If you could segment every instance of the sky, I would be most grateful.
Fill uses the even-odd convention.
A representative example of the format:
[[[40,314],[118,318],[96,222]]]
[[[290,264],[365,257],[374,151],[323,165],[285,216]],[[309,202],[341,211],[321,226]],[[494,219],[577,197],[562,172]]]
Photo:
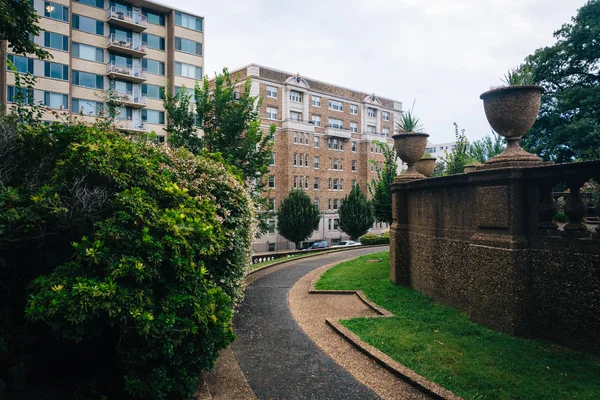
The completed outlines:
[[[479,95],[491,87],[502,85],[500,80],[509,69],[517,66],[537,49],[555,43],[553,33],[574,16],[586,0],[304,0],[233,0],[203,1],[169,0],[167,4],[205,17],[205,74],[212,76],[224,67],[233,70],[251,63],[255,63],[330,83],[401,101],[405,110],[413,106],[433,144],[454,141],[454,122],[464,129],[469,140],[476,140],[490,133]]]

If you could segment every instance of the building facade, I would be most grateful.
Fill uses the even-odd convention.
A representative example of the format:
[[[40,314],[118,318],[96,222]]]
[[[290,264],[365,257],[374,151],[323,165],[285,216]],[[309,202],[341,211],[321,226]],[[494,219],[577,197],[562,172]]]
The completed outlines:
[[[231,72],[237,79],[241,81],[252,77],[251,95],[263,98],[260,110],[264,130],[268,130],[270,125],[275,124],[274,153],[268,179],[268,194],[269,208],[275,210],[292,189],[304,189],[321,212],[321,223],[308,241],[326,240],[331,244],[348,238],[338,227],[337,210],[354,185],[360,185],[361,189],[368,193],[366,183],[377,177],[377,169],[383,166],[384,158],[380,148],[372,142],[377,141],[393,146],[394,122],[402,109],[401,102],[319,81],[290,73],[253,64]],[[295,245],[278,234],[275,217],[269,220],[270,231],[255,241],[254,252],[260,252],[293,249]],[[373,232],[378,233],[388,228],[385,224],[375,223]]]
[[[181,11],[159,3],[136,0],[132,2],[108,0],[55,0],[51,1],[34,0],[30,1],[41,18],[39,24],[43,31],[33,40],[52,55],[52,59],[45,61],[11,54],[8,49],[8,57],[18,71],[31,73],[37,77],[35,90],[21,90],[23,96],[52,109],[81,115],[82,120],[92,119],[104,110],[107,90],[112,89],[119,104],[117,126],[123,130],[139,132],[157,132],[159,142],[165,141],[165,116],[161,91],[168,84],[175,92],[180,86],[194,87],[196,80],[202,80],[204,61],[204,18]],[[19,89],[15,87],[15,77],[13,71],[7,71],[6,61],[2,58],[0,77],[0,98],[8,104],[13,102]],[[43,117],[50,122],[55,118],[49,110]],[[7,43],[1,44],[6,51]]]

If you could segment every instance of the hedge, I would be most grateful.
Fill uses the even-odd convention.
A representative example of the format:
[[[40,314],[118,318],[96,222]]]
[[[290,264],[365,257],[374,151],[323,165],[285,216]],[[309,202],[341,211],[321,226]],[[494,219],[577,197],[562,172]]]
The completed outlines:
[[[372,234],[368,233],[364,235],[359,238],[359,242],[364,245],[372,245],[385,244],[389,244],[390,242],[389,232],[381,235]]]

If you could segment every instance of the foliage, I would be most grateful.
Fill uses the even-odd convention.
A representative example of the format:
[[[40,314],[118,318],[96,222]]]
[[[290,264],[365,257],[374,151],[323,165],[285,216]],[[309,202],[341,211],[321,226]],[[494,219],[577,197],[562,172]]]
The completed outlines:
[[[524,64],[516,68],[510,69],[507,73],[502,80],[506,85],[510,86],[529,85],[533,85],[535,81],[533,72],[528,64]]]
[[[427,151],[426,150],[421,158],[423,159],[424,158],[432,158],[432,154],[429,152]]]
[[[233,81],[226,67],[221,74],[217,74],[212,85],[205,76],[202,86],[196,86],[194,92],[195,107],[196,115],[194,115],[190,96],[183,89],[173,96],[168,90],[165,94],[164,105],[167,115],[167,130],[170,134],[170,143],[176,147],[183,146],[195,154],[212,153],[219,153],[226,164],[232,166],[243,179],[257,210],[261,207],[266,208],[266,199],[260,196],[266,185],[265,180],[272,153],[272,141],[276,126],[272,125],[269,132],[262,132],[259,112],[261,99],[250,95],[251,83],[250,78],[241,86]],[[260,224],[260,231],[265,232],[267,226],[264,214],[256,213]],[[198,136],[197,128],[202,130],[202,137]]]
[[[598,356],[578,352],[543,341],[515,337],[480,326],[470,321],[466,313],[436,303],[411,288],[394,284],[390,279],[389,251],[367,255],[338,265],[325,272],[315,285],[317,289],[340,290],[362,290],[370,300],[394,314],[394,318],[357,318],[341,322],[363,340],[379,349],[398,362],[465,399],[524,400],[551,399],[600,399],[600,387],[597,380],[600,375],[600,360]],[[380,259],[379,263],[367,262],[374,259]]]
[[[51,57],[49,53],[35,44],[33,38],[39,35],[42,30],[38,25],[39,17],[35,11],[29,0],[0,0],[0,40],[6,40],[10,49],[16,54],[24,55],[27,54],[32,54],[41,59],[47,59]]]
[[[367,186],[372,198],[372,203],[375,220],[392,224],[392,197],[390,185],[392,184],[396,176],[397,166],[397,155],[394,147],[391,147],[386,144],[376,141],[373,143],[381,148],[384,160],[383,168],[377,170],[377,180],[373,179],[371,183]],[[376,163],[372,159],[371,162]]]
[[[390,242],[390,238],[389,233],[387,234],[378,235],[374,234],[367,233],[359,237],[359,242],[363,245],[370,245],[389,244]]]
[[[486,136],[479,140],[474,141],[469,144],[468,152],[470,157],[475,161],[480,163],[484,163],[491,158],[501,153],[505,148],[504,141],[501,136],[492,131],[492,136]]]
[[[253,213],[244,186],[223,165],[205,157],[195,156],[184,149],[177,150],[144,142],[134,142],[115,132],[96,126],[55,124],[21,125],[10,115],[2,120],[0,132],[8,157],[0,162],[0,301],[9,316],[0,325],[14,324],[33,352],[35,343],[54,343],[35,355],[39,366],[44,364],[44,374],[67,369],[66,375],[80,373],[81,365],[95,365],[92,378],[107,376],[100,391],[113,394],[119,385],[132,397],[154,399],[190,397],[199,373],[212,367],[220,349],[232,342],[234,335],[231,327],[232,307],[241,297],[241,286],[244,272],[249,265]]]
[[[361,190],[359,185],[356,185],[344,199],[338,210],[339,222],[339,228],[350,236],[350,239],[356,241],[360,236],[365,234],[372,226],[374,222],[373,206],[366,196]]]
[[[318,228],[320,217],[318,208],[314,206],[309,196],[302,190],[292,190],[282,202],[278,210],[277,217],[277,227],[280,234],[285,238],[295,243],[298,249],[300,243],[310,237],[314,231]]]
[[[423,126],[418,117],[414,114],[412,109],[402,112],[399,119],[396,123],[396,131],[400,133],[414,133],[423,131]]]
[[[543,159],[558,162],[568,162],[577,159],[587,160],[597,158],[600,154],[590,153],[590,149],[600,149],[600,47],[597,42],[600,35],[600,0],[589,0],[578,12],[571,22],[564,25],[553,34],[557,40],[554,45],[537,50],[525,60],[535,71],[536,83],[545,88],[540,113],[534,126],[521,142],[526,150],[540,155]]]
[[[553,218],[553,220],[557,222],[564,223],[568,222],[568,216],[563,213],[564,212],[558,212]]]
[[[463,173],[464,166],[472,161],[472,157],[469,153],[469,143],[463,128],[459,133],[459,128],[456,122],[454,124],[455,129],[456,145],[455,149],[450,153],[446,152],[446,162],[445,175],[450,175]]]

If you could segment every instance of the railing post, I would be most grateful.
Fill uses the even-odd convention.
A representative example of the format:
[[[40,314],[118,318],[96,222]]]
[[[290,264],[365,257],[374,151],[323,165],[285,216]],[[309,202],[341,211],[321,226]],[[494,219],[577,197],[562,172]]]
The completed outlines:
[[[558,229],[553,219],[559,209],[554,199],[553,193],[554,183],[552,180],[545,180],[540,183],[539,188],[539,192],[540,200],[538,210],[539,221],[538,226],[541,229]]]
[[[570,191],[568,199],[565,208],[565,214],[569,217],[569,221],[564,229],[568,231],[581,231],[586,229],[582,222],[586,214],[586,208],[580,193],[581,186],[585,183],[585,179],[578,177],[572,177],[567,181]]]

